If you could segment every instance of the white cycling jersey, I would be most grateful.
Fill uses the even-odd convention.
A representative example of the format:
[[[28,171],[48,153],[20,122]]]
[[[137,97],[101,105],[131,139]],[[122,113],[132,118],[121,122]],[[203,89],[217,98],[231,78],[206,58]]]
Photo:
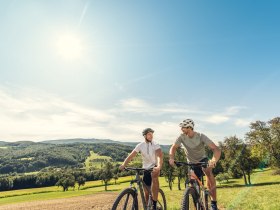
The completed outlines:
[[[155,151],[159,149],[160,149],[160,145],[154,141],[150,142],[142,142],[137,145],[136,146],[134,150],[135,151],[138,153],[140,152],[142,157],[142,160],[143,168],[148,169],[155,166],[157,164],[157,160]]]

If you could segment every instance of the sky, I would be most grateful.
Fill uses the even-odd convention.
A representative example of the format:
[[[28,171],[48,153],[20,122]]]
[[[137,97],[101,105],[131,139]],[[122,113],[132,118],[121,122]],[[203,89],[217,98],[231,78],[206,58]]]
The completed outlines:
[[[121,141],[138,142],[143,140],[141,133],[144,128],[150,127],[155,130],[154,140],[162,144],[172,144],[181,133],[178,125],[182,120],[190,118],[195,121],[195,131],[203,133],[215,142],[222,141],[227,137],[235,135],[243,139],[250,130],[250,123],[258,120],[267,121],[280,116],[279,80],[280,76],[280,2],[275,0],[268,1],[256,0],[203,0],[199,1],[135,0],[101,0],[0,0],[0,141],[11,141],[26,140],[36,141],[75,138],[86,138],[109,139]]]

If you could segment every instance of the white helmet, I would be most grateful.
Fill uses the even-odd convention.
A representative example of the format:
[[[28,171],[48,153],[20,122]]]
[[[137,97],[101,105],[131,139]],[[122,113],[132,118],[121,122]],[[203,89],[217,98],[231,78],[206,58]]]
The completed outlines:
[[[190,119],[185,119],[187,120],[183,120],[179,125],[181,127],[189,127],[194,128],[194,121]]]

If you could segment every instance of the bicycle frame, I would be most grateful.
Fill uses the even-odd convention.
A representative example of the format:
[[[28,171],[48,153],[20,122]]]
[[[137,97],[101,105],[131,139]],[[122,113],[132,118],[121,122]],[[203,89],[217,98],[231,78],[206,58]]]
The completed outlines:
[[[140,202],[140,207],[141,209],[141,204],[145,210],[150,210],[154,207],[154,203],[152,201],[152,191],[150,187],[145,184],[140,175],[140,171],[150,171],[150,172],[154,169],[134,168],[128,167],[124,169],[127,170],[132,170],[136,172],[135,178],[134,179],[130,181],[130,187],[124,189],[118,196],[114,202],[112,208],[112,210],[127,209],[127,206],[135,210],[139,208],[138,204],[138,189],[140,192],[141,197],[142,201],[142,204]],[[159,187],[159,195],[156,208],[163,210],[167,209],[166,199],[163,191]],[[148,194],[147,193],[146,197],[144,192],[145,190]],[[147,195],[149,200],[145,200]]]
[[[203,200],[205,195],[203,195],[207,192],[207,188],[204,186],[203,175],[202,177],[202,181],[200,181],[200,179],[190,170],[188,171],[190,171],[188,175],[190,180],[189,183],[193,186],[196,191],[198,195],[198,202],[196,208],[199,209],[200,206],[206,207],[204,206],[206,205]],[[188,183],[186,183],[186,188],[189,187]]]
[[[188,187],[193,187],[197,193],[198,197],[198,202],[195,204],[197,205],[196,208],[199,209],[202,207],[206,209],[207,209],[206,207],[207,203],[204,202],[205,196],[208,196],[209,193],[207,188],[204,185],[204,175],[202,174],[201,180],[198,178],[192,169],[188,168],[188,182],[186,182],[186,189],[190,188]],[[200,167],[207,164],[203,163],[198,163],[198,166],[197,164],[182,162],[176,162],[174,163],[178,166],[186,165],[192,167]]]
[[[139,189],[142,201],[142,204],[144,208],[148,209],[152,204],[151,199],[152,201],[152,196],[150,187],[147,186],[143,181],[140,176],[140,170],[136,170],[136,172],[135,179],[131,181],[130,182],[130,187],[135,189],[136,191],[136,197],[138,193],[138,192],[136,187],[133,187],[133,184],[136,183]],[[146,202],[146,199],[144,193],[144,188],[146,188],[148,192],[149,198],[148,197],[148,202]],[[129,167],[128,169],[130,169]]]

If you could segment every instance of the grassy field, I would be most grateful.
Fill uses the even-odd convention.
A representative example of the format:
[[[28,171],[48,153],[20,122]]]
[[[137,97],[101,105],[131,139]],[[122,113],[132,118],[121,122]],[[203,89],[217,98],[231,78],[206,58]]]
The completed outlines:
[[[90,166],[91,167],[100,168],[102,167],[102,163],[107,160],[111,160],[111,158],[107,156],[101,156],[97,154],[92,151],[90,151],[90,156],[86,159],[85,163],[86,167],[86,171],[89,171]]]
[[[280,210],[280,199],[279,195],[280,183],[280,176],[271,176],[272,170],[268,169],[262,170],[264,171],[258,170],[252,176],[252,186],[247,187],[243,185],[243,179],[231,179],[228,184],[218,185],[218,201],[220,209],[239,210],[248,210],[252,209],[257,210],[261,209],[266,210]],[[57,187],[51,187],[31,189],[10,191],[1,192],[0,197],[0,205],[19,202],[27,201],[47,200],[57,198],[63,198],[93,194],[100,192],[104,192],[104,187],[101,181],[90,181],[80,188],[82,190],[74,190],[70,189],[66,192],[62,192],[62,189]],[[173,210],[179,209],[183,191],[177,190],[177,182],[174,183],[172,192],[169,190],[168,185],[162,176],[160,179],[160,184],[166,195],[168,205],[168,209]],[[111,182],[112,185],[108,186],[109,192],[117,192],[117,193],[129,185],[129,181],[134,177],[123,177],[118,179],[116,185],[113,185],[114,181]]]

